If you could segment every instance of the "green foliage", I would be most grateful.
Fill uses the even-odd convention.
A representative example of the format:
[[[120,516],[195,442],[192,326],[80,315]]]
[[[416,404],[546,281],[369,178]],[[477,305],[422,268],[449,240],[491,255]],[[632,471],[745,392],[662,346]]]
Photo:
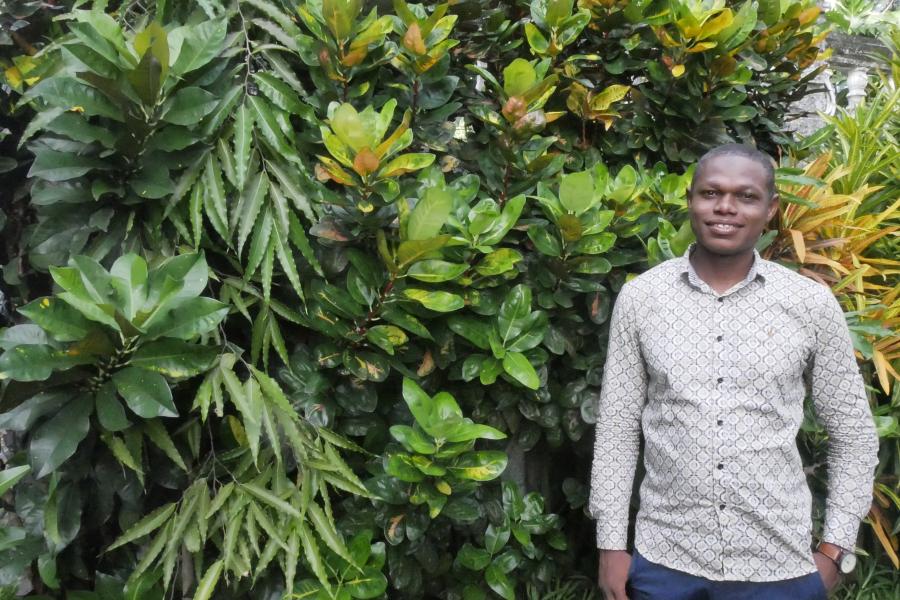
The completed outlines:
[[[205,598],[459,598],[588,597],[577,572],[594,578],[593,545],[575,479],[585,473],[612,300],[627,277],[683,252],[691,240],[684,200],[692,161],[710,145],[735,138],[771,150],[788,140],[782,126],[788,104],[810,91],[820,40],[813,3],[631,2],[548,0],[499,5],[478,0],[430,5],[353,0],[84,3],[44,27],[46,41],[4,58],[4,80],[21,116],[1,142],[20,146],[20,156],[0,166],[29,180],[2,209],[6,283],[20,308],[13,326],[0,332],[0,428],[19,431],[21,446],[12,463],[32,468],[6,495],[14,524],[0,536],[0,586],[26,579],[52,597],[155,599],[168,594]],[[888,153],[861,154],[855,141],[836,154],[855,166],[853,185],[877,185],[863,212],[885,210],[896,180],[892,162],[875,174],[862,168]],[[874,110],[864,125],[834,122],[847,141],[894,135]],[[523,457],[546,476],[545,495],[521,488]],[[809,184],[795,169],[779,174],[784,186]],[[875,331],[862,322],[854,331],[861,340]],[[883,478],[880,500],[896,493]],[[882,431],[894,413],[881,408]],[[561,481],[570,503],[556,497]]]

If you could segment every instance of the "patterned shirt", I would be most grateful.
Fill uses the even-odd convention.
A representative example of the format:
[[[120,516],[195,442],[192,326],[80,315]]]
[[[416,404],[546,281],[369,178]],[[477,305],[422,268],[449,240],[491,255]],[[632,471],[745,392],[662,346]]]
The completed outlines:
[[[602,549],[626,549],[630,495],[643,432],[645,476],[641,484],[634,546],[651,562],[712,580],[772,581],[797,577],[817,571],[812,556],[811,496],[795,440],[804,416],[804,400],[808,383],[816,414],[829,435],[827,462],[829,483],[823,539],[852,550],[860,523],[870,507],[878,440],[842,310],[828,288],[756,255],[746,279],[719,295],[697,275],[686,255],[656,266],[626,284],[617,298],[611,321],[608,352],[598,410],[589,510],[597,521],[597,544]]]

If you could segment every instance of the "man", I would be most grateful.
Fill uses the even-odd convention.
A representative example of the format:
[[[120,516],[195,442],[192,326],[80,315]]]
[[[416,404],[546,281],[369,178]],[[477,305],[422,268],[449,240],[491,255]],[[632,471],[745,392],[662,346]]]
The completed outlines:
[[[689,191],[688,206],[696,242],[683,257],[660,264],[623,286],[612,315],[607,358],[597,420],[590,509],[597,522],[600,586],[611,600],[810,600],[823,598],[854,565],[853,549],[860,521],[870,506],[873,468],[877,461],[878,440],[842,310],[828,288],[760,257],[754,248],[767,223],[776,215],[778,204],[771,158],[752,148],[732,143],[712,150],[701,158]],[[811,500],[795,439],[803,418],[807,382],[816,412],[830,436],[827,463],[829,484],[823,538],[814,553],[812,547]],[[641,486],[633,556],[626,552],[629,502],[642,432],[646,474]]]

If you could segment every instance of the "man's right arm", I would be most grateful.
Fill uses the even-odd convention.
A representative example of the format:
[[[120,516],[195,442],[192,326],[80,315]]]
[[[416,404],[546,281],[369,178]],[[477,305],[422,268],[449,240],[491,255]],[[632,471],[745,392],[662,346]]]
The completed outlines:
[[[641,416],[647,389],[647,375],[640,347],[637,324],[636,305],[630,286],[625,286],[617,298],[611,320],[607,355],[597,416],[595,446],[591,478],[589,511],[597,522],[597,546],[601,550],[600,583],[609,597],[623,597],[627,568],[622,572],[623,557],[621,551],[627,548],[629,505],[639,449]]]

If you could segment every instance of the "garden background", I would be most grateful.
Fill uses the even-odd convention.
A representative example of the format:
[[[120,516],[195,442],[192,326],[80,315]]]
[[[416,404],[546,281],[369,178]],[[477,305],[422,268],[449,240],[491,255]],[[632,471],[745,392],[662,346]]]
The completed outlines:
[[[1,1],[0,5],[2,228],[2,320],[0,332],[0,596],[92,600],[184,598],[590,598],[596,566],[593,525],[585,512],[594,420],[611,304],[624,280],[684,251],[691,239],[684,202],[692,164],[705,149],[732,140],[755,144],[776,158],[784,208],[759,246],[763,255],[832,287],[845,309],[882,442],[872,506],[860,535],[861,567],[839,597],[883,599],[900,597],[898,542],[900,531],[900,335],[898,41],[896,12],[868,19],[866,0],[846,1],[825,15],[811,0],[551,0],[412,4],[355,0]],[[840,111],[809,137],[794,137],[786,120],[793,103],[818,90],[828,32],[835,28],[883,37],[880,68],[856,111]],[[809,415],[799,439],[821,522],[826,435]],[[845,82],[837,78],[838,104],[847,96]]]

